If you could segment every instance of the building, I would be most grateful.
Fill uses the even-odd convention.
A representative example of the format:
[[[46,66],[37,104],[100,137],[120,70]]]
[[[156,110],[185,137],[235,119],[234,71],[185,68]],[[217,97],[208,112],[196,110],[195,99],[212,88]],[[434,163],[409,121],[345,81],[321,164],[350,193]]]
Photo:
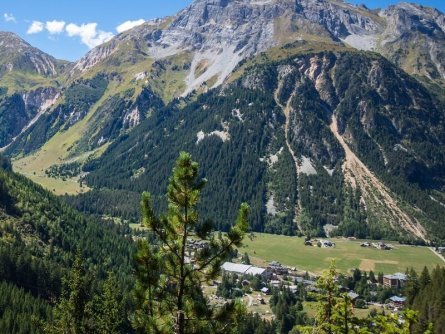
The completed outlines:
[[[360,296],[356,293],[352,291],[351,291],[347,293],[348,298],[353,302],[355,302],[359,297]]]
[[[326,248],[330,248],[335,247],[335,243],[329,240],[324,240],[323,239],[319,240],[319,241],[321,245],[321,247]]]
[[[390,305],[395,308],[402,309],[404,308],[406,299],[405,297],[391,296],[393,297],[389,298],[390,302]]]
[[[383,285],[387,287],[395,288],[399,288],[403,287],[405,283],[407,278],[405,274],[401,273],[396,273],[392,275],[384,275],[383,280]]]
[[[269,272],[274,273],[278,275],[284,275],[288,274],[288,269],[278,262],[276,261],[272,261],[267,268]]]
[[[252,266],[252,265],[239,264],[237,263],[225,262],[222,266],[221,268],[224,273],[228,273],[242,275],[259,275],[263,277],[264,278],[266,278],[266,273],[267,275],[266,269]]]

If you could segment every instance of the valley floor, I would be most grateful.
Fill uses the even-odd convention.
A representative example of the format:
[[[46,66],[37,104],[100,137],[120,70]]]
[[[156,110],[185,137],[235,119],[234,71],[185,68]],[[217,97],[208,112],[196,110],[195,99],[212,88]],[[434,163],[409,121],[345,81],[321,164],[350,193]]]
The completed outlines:
[[[394,249],[390,250],[380,250],[370,247],[360,247],[362,241],[342,238],[330,238],[336,245],[332,248],[325,248],[305,246],[303,237],[294,237],[256,233],[254,239],[246,238],[240,252],[247,252],[252,262],[257,265],[263,266],[272,261],[277,261],[287,266],[295,267],[299,270],[308,271],[315,274],[319,274],[325,269],[329,267],[331,261],[335,260],[336,266],[339,271],[346,273],[356,268],[367,271],[382,272],[386,274],[391,274],[397,272],[405,272],[407,268],[413,267],[418,273],[426,266],[431,270],[438,265],[443,265],[443,261],[426,247],[418,246],[402,245],[392,242]]]

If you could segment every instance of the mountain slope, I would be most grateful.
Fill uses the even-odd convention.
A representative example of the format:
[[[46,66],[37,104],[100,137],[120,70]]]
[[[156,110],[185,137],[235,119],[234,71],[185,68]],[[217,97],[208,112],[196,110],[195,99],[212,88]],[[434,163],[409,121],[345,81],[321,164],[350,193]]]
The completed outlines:
[[[9,297],[13,302],[2,305],[0,314],[2,330],[12,333],[38,333],[30,316],[47,319],[51,317],[51,307],[61,294],[62,279],[67,273],[73,262],[77,252],[81,255],[89,269],[96,275],[94,285],[99,284],[106,276],[108,271],[115,271],[120,283],[124,287],[128,282],[131,270],[132,252],[132,241],[127,236],[129,230],[106,222],[94,221],[85,217],[42,188],[24,177],[12,172],[8,161],[0,155],[0,275],[2,294],[2,302],[6,303]],[[8,292],[4,293],[5,288]]]
[[[418,75],[440,93],[444,78],[442,55],[444,47],[443,14],[430,8],[405,4],[400,4],[379,12],[337,1],[292,0],[261,0],[223,1],[197,0],[174,16],[151,21],[120,34],[108,42],[93,49],[75,64],[67,66],[62,79],[63,92],[57,96],[51,108],[36,113],[46,115],[35,123],[30,121],[36,112],[25,112],[32,115],[22,122],[29,124],[19,130],[9,125],[10,132],[3,140],[3,145],[9,145],[8,154],[15,156],[27,155],[16,164],[16,168],[49,188],[63,188],[62,192],[81,192],[83,188],[75,186],[77,178],[61,183],[46,177],[54,169],[64,169],[73,162],[80,164],[99,155],[120,135],[129,131],[147,117],[152,110],[188,93],[199,94],[224,83],[236,68],[266,52],[297,43],[309,45],[315,50],[351,48],[380,52],[410,73]],[[82,101],[82,107],[68,102],[66,93],[95,81],[100,77],[105,81],[106,88],[96,101]],[[56,149],[50,141],[58,143]]]
[[[107,149],[101,158],[86,165],[88,185],[97,188],[124,189],[137,192],[149,190],[160,196],[168,178],[168,166],[180,150],[189,150],[200,163],[210,181],[203,205],[223,228],[236,211],[234,204],[244,200],[253,204],[254,230],[291,234],[300,232],[322,234],[325,225],[338,226],[340,232],[350,230],[349,225],[357,225],[356,233],[362,237],[404,236],[411,235],[424,240],[434,235],[443,239],[444,230],[440,223],[444,208],[441,204],[444,188],[444,106],[418,82],[381,57],[374,54],[350,52],[322,52],[296,56],[276,62],[250,67],[242,77],[226,87],[209,92],[184,107],[174,104],[156,113],[127,136],[122,137]]]
[[[58,60],[33,47],[13,33],[0,32],[0,149],[9,144],[28,127],[34,123],[42,113],[46,111],[58,97],[60,88],[59,77],[62,73],[67,63]]]

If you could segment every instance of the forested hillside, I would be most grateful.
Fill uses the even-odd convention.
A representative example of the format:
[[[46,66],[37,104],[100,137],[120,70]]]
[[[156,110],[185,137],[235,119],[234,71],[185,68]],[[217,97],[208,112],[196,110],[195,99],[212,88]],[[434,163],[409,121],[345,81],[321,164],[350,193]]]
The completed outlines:
[[[133,247],[129,228],[104,221],[96,221],[86,218],[62,202],[49,192],[25,178],[12,172],[8,160],[0,157],[0,277],[2,296],[1,318],[0,329],[6,333],[33,333],[36,329],[31,322],[31,316],[46,319],[51,316],[51,306],[59,299],[62,288],[62,278],[68,274],[77,254],[82,258],[88,271],[96,277],[90,291],[98,290],[110,271],[114,273],[123,292],[131,287],[131,272]]]
[[[210,180],[202,205],[223,230],[235,213],[237,202],[246,201],[252,205],[253,230],[287,234],[306,233],[324,235],[324,225],[340,226],[337,233],[362,237],[426,238],[432,236],[443,239],[445,234],[440,218],[445,212],[443,201],[445,148],[444,125],[444,105],[417,81],[380,56],[353,52],[324,52],[293,57],[278,62],[252,66],[238,81],[200,96],[196,100],[175,102],[155,113],[129,134],[119,137],[100,158],[84,166],[87,184],[102,193],[101,200],[112,203],[120,190],[137,193],[149,189],[157,196],[162,196],[168,177],[168,168],[179,151],[188,150],[201,163],[203,174]],[[95,200],[87,194],[75,200],[79,208],[90,210]],[[362,166],[358,169],[350,162],[350,154]]]

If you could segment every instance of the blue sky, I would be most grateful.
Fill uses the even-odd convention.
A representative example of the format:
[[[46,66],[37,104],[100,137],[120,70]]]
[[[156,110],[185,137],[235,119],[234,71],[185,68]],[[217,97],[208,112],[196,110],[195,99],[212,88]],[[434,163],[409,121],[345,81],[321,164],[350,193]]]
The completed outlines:
[[[172,15],[192,2],[191,0],[90,0],[0,0],[0,30],[15,32],[31,44],[60,59],[75,60],[83,56],[88,50],[115,35],[120,31],[134,25],[150,19]],[[349,0],[354,3],[364,3],[371,8],[385,7],[399,1],[393,0]],[[445,0],[417,0],[419,4],[435,7],[445,13]]]

